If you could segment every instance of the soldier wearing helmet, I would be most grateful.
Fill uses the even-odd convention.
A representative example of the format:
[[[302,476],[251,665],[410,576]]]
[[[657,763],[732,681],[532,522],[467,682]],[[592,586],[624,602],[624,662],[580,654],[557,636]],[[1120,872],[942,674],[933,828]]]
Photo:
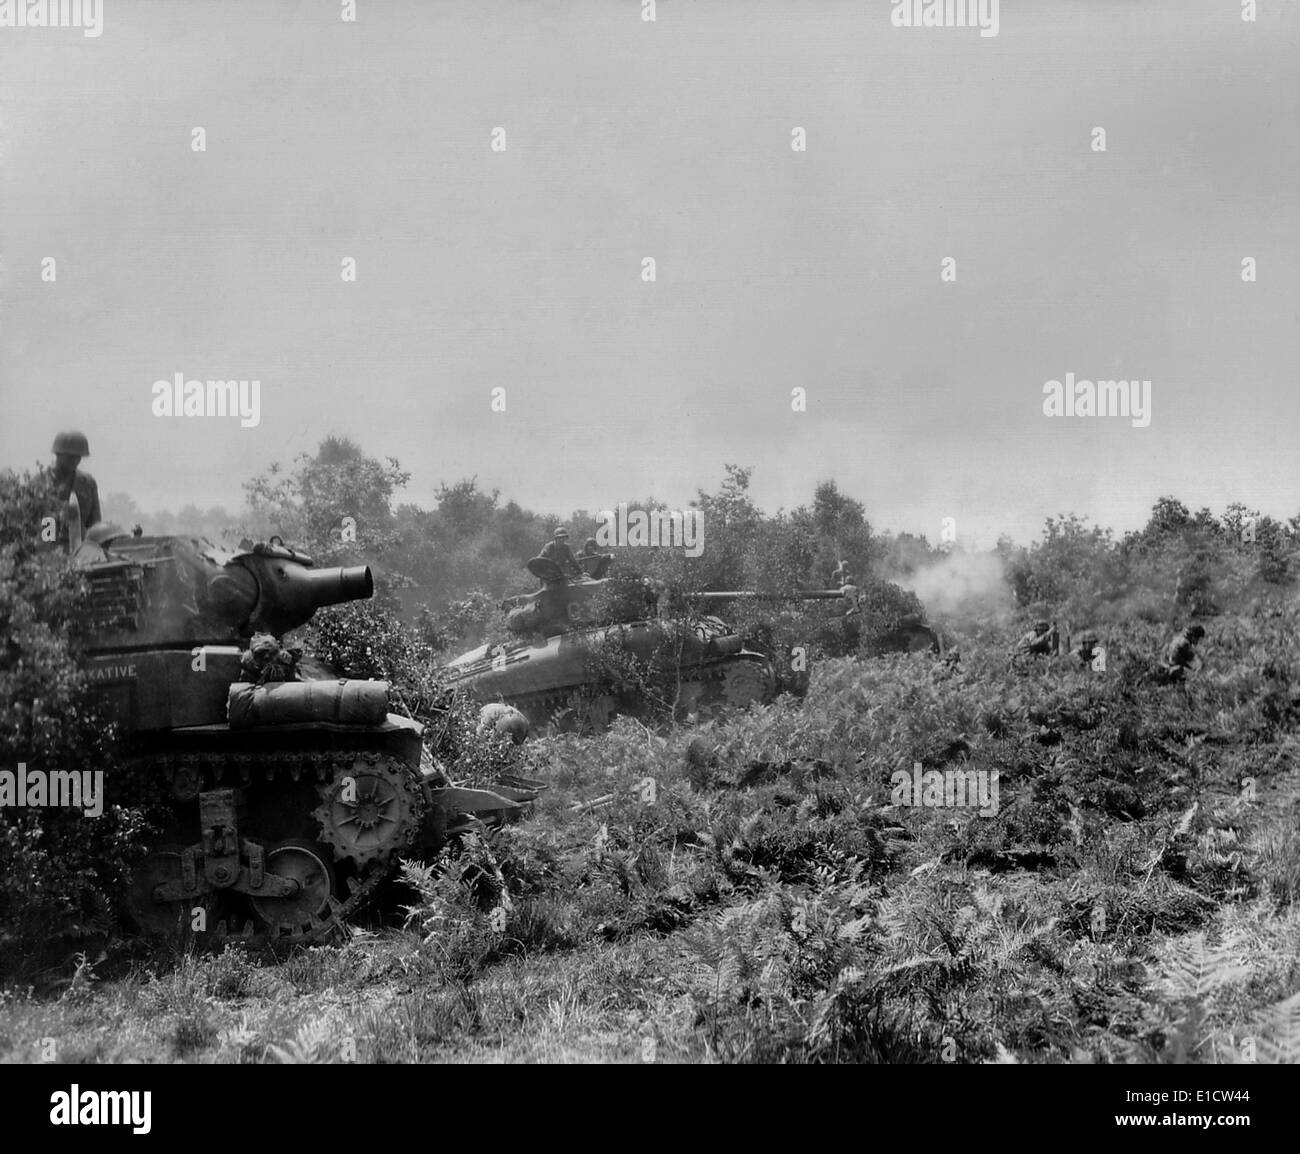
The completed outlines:
[[[568,531],[563,525],[555,530],[554,539],[544,546],[539,556],[555,563],[567,576],[582,577],[585,573],[568,545]]]
[[[1070,650],[1070,655],[1076,658],[1080,664],[1086,667],[1092,667],[1099,655],[1103,652],[1098,635],[1091,631],[1085,631],[1079,636],[1077,644]]]
[[[1022,636],[1018,641],[1015,648],[1016,655],[1045,656],[1056,653],[1059,643],[1059,633],[1053,624],[1046,620],[1035,621],[1034,628]]]
[[[78,468],[81,460],[90,455],[86,436],[78,431],[62,431],[55,436],[51,451],[55,457],[55,463],[50,472],[53,491],[60,502],[66,503],[71,495],[75,495],[80,512],[82,533],[102,520],[97,483],[92,476]]]

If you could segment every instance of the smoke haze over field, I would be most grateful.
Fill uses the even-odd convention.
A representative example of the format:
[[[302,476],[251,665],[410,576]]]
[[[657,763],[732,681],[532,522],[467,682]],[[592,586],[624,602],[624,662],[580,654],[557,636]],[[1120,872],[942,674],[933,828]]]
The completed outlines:
[[[1014,599],[1006,581],[1005,568],[1002,558],[995,553],[971,553],[955,551],[940,560],[924,566],[911,574],[892,578],[901,586],[916,594],[929,612],[949,617],[975,615],[1001,616],[1014,610]]]
[[[800,504],[827,475],[867,501],[873,526],[935,536],[948,516],[965,548],[1036,537],[1046,516],[1074,510],[1118,531],[1139,527],[1161,492],[1219,509],[1236,498],[1280,518],[1294,514],[1300,485],[1296,251],[1300,250],[1295,62],[1300,55],[1300,3],[1263,4],[1253,25],[1227,0],[1040,0],[1004,6],[998,36],[892,26],[886,0],[757,0],[662,4],[652,24],[633,0],[526,4],[409,0],[360,5],[356,24],[341,22],[338,4],[256,0],[113,0],[99,38],[37,27],[0,36],[0,250],[4,255],[0,369],[0,465],[44,461],[57,428],[83,427],[101,489],[130,493],[144,510],[241,505],[240,481],[342,432],[413,472],[402,498],[430,508],[439,482],[470,476],[538,511],[562,515],[632,493],[681,509],[731,461],[756,464],[751,496],[767,512]],[[1044,416],[1042,387],[1067,376],[1151,380],[1152,420]],[[261,420],[152,415],[153,385],[176,378],[259,380]],[[1107,129],[1107,151],[1092,150],[1093,125]],[[1245,257],[1258,259],[1258,281],[1242,282]],[[808,389],[806,411],[791,410],[794,386]]]

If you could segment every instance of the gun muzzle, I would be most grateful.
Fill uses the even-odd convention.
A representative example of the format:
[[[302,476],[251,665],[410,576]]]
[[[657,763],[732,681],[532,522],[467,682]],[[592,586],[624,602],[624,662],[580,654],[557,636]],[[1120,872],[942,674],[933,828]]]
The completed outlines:
[[[319,570],[309,569],[304,572],[312,588],[317,591],[318,598],[315,602],[315,607],[322,607],[347,601],[372,598],[374,591],[373,575],[369,566],[362,565]]]

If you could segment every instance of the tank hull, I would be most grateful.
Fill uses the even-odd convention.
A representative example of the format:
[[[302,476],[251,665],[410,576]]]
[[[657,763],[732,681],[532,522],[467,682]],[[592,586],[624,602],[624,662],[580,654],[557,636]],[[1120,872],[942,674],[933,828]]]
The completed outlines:
[[[715,617],[682,621],[643,620],[597,629],[580,629],[545,637],[521,638],[500,646],[483,646],[450,663],[445,670],[452,684],[481,703],[503,702],[521,710],[535,728],[557,721],[562,727],[602,729],[618,714],[642,714],[654,705],[642,686],[600,675],[602,656],[612,647],[631,655],[654,676],[657,703],[679,717],[711,713],[723,707],[742,708],[774,699],[776,691],[775,667],[766,655],[749,649]]]

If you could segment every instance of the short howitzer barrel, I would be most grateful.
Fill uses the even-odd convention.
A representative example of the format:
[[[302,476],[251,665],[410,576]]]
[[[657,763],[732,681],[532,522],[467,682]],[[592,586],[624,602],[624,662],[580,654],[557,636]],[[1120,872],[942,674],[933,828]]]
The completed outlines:
[[[317,569],[279,558],[253,557],[245,556],[242,561],[254,574],[259,584],[259,597],[250,619],[252,630],[269,632],[278,636],[307,622],[318,608],[373,597],[374,585],[371,569],[366,565]]]

